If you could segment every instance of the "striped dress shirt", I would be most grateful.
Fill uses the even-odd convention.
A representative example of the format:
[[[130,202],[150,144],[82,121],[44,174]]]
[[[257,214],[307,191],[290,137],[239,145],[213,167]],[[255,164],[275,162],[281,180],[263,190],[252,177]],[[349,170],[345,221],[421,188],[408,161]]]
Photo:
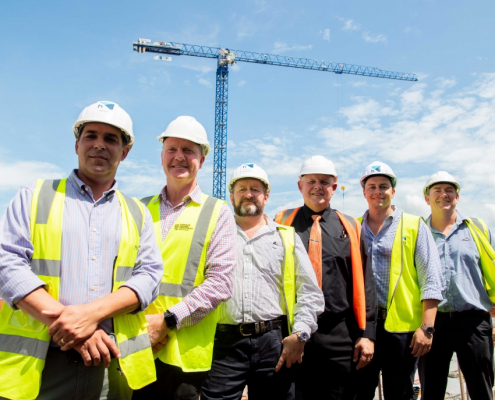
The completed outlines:
[[[232,294],[233,281],[236,262],[236,231],[234,217],[229,207],[225,203],[220,210],[220,214],[209,245],[207,251],[205,269],[205,281],[195,289],[180,302],[168,309],[177,317],[177,329],[194,325],[219,306],[221,302],[229,299]],[[167,235],[177,219],[191,201],[200,204],[202,192],[198,184],[194,189],[182,199],[180,203],[174,207],[167,198],[165,186],[155,201],[160,201],[160,216],[162,232],[162,241],[166,239]],[[167,260],[164,260],[164,268],[167,268]]]
[[[114,194],[117,188],[116,180],[110,190],[103,193],[101,198],[95,201],[90,187],[84,184],[77,176],[77,169],[70,174],[67,183],[63,217],[61,265],[61,280],[59,300],[63,305],[82,305],[106,296],[112,292],[113,280],[113,264],[119,248],[121,232],[121,209],[118,197]],[[0,221],[0,295],[10,307],[14,308],[16,303],[34,290],[46,284],[31,271],[30,264],[34,249],[30,239],[30,208],[35,182],[18,192]],[[139,310],[144,310],[156,298],[163,273],[163,263],[155,238],[152,219],[149,211],[145,209],[145,221],[137,257],[142,263],[140,267],[133,270],[132,277],[124,284],[135,292],[141,303]],[[109,333],[113,330],[112,319],[101,322],[100,327]]]
[[[368,248],[369,257],[371,257],[373,273],[375,279],[377,292],[378,304],[380,308],[387,308],[391,263],[391,257],[393,244],[396,232],[403,212],[394,206],[394,212],[386,218],[384,224],[380,231],[375,235],[369,227],[367,223],[367,219],[369,214],[368,210],[364,213],[362,227]],[[418,277],[418,281],[421,293],[421,300],[430,299],[442,301],[442,291],[443,287],[441,265],[440,260],[435,242],[428,228],[425,223],[421,220],[416,245],[414,264],[416,268]]]
[[[237,255],[238,259],[234,287],[234,293],[231,299],[220,307],[219,323],[235,325],[243,323],[260,322],[274,319],[284,314],[285,307],[282,292],[282,264],[284,257],[284,248],[281,236],[277,229],[278,224],[265,214],[267,224],[257,231],[250,240],[242,229],[237,225]],[[324,300],[323,295],[317,284],[315,274],[308,256],[300,237],[296,233],[295,254],[295,269],[297,302],[294,309],[295,314],[293,332],[303,331],[309,334],[314,333],[317,329],[317,316],[324,311]]]

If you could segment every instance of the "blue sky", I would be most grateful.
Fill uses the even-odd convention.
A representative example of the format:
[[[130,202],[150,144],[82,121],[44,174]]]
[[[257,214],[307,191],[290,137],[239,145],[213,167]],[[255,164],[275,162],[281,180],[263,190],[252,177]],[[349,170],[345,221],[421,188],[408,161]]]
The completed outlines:
[[[493,44],[495,5],[494,1],[386,1],[378,2],[294,1],[139,1],[72,1],[12,1],[1,5],[0,119],[3,123],[0,135],[0,210],[2,214],[17,189],[38,178],[62,177],[78,166],[71,128],[81,109],[101,99],[119,103],[132,116],[137,143],[117,173],[121,190],[140,198],[157,192],[166,183],[160,164],[160,144],[154,139],[178,115],[194,115],[205,127],[213,142],[216,61],[193,57],[173,57],[172,63],[155,61],[152,54],[132,52],[132,42],[139,38],[232,48],[372,66],[387,70],[417,73],[420,82],[414,83],[241,63],[231,69],[229,81],[228,171],[244,162],[255,162],[267,170],[273,187],[267,210],[270,216],[277,210],[302,203],[296,184],[298,170],[303,159],[321,153],[334,161],[339,173],[339,184],[346,187],[345,201],[339,189],[332,201],[332,207],[360,216],[367,206],[358,183],[363,168],[376,159],[390,164],[400,179],[394,203],[410,213],[429,215],[420,191],[428,175],[443,169],[457,177],[462,186],[460,208],[469,215],[485,218],[495,228],[495,158],[495,57]],[[212,193],[212,155],[200,172],[199,181],[204,192]]]

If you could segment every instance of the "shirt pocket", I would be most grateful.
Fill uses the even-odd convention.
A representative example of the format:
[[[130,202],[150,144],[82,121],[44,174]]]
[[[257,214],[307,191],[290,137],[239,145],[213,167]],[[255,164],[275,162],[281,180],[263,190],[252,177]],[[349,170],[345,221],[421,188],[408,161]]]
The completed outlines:
[[[261,271],[265,273],[279,277],[282,273],[282,262],[283,264],[285,250],[282,244],[277,242],[272,242],[270,243],[266,243],[261,247],[259,252],[257,252],[256,256],[257,260],[256,261]]]

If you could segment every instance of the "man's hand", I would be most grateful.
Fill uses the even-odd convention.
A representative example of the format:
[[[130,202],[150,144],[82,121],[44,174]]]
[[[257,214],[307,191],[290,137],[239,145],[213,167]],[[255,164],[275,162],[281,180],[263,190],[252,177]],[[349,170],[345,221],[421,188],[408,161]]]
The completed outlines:
[[[117,358],[121,357],[120,351],[115,343],[110,336],[108,336],[102,329],[97,329],[91,337],[85,341],[74,346],[74,349],[80,353],[83,359],[85,366],[92,366],[90,365],[98,366],[103,360],[104,367],[108,368],[111,361],[111,352]]]
[[[433,335],[427,334],[421,327],[416,330],[413,336],[411,343],[409,347],[412,348],[411,354],[415,357],[419,357],[429,352],[430,351],[433,337]]]
[[[153,353],[156,353],[162,349],[168,341],[168,335],[166,335],[162,340],[157,342],[152,348]]]
[[[148,327],[147,327],[154,354],[155,353],[162,349],[168,340],[167,335],[171,330],[166,326],[163,314],[151,314],[146,316],[146,318],[148,323]]]
[[[96,331],[99,321],[96,313],[89,304],[85,305],[73,305],[67,306],[58,312],[54,312],[43,310],[42,314],[49,317],[56,318],[56,320],[50,327],[48,332],[52,337],[54,341],[58,343],[63,351],[69,350],[77,344],[91,337]]]
[[[358,362],[356,369],[357,370],[364,367],[371,362],[374,354],[374,343],[371,339],[361,337],[356,341],[353,359],[354,362]]]
[[[282,367],[286,363],[287,368],[290,368],[293,364],[302,362],[302,359],[304,348],[305,343],[300,341],[296,334],[293,334],[284,338],[282,342],[283,346],[283,350],[281,355],[276,366],[275,371],[278,372]]]

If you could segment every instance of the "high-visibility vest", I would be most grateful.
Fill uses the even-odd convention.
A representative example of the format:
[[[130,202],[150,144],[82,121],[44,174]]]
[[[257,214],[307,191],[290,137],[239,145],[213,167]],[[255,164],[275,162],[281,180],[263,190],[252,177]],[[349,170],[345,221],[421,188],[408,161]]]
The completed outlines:
[[[400,333],[416,331],[421,325],[423,312],[423,308],[415,263],[415,252],[420,222],[421,218],[410,214],[402,213],[394,238],[391,255],[390,277],[387,304],[387,316],[385,322],[385,329],[391,332]],[[362,222],[362,217],[357,219]]]
[[[14,310],[5,305],[0,312],[0,396],[11,399],[22,400],[36,399],[41,385],[41,378],[51,337],[48,333],[48,327],[21,310]],[[30,222],[31,239],[34,249],[34,253],[30,265],[32,271],[46,284],[45,288],[52,297],[58,300],[60,287],[62,228],[67,178],[53,181],[49,180],[37,182],[32,198]],[[126,314],[113,318],[114,330],[121,355],[120,368],[132,389],[139,389],[156,380],[153,356],[144,313],[139,311],[136,315]],[[131,278],[139,247],[141,233],[144,223],[144,208],[139,202],[116,191],[121,207],[121,237],[113,273],[113,291],[118,290],[121,285]]]
[[[145,314],[158,314],[163,313],[173,306],[181,301],[205,280],[205,268],[207,251],[224,202],[202,193],[200,204],[192,201],[186,206],[163,241],[160,217],[160,202],[157,195],[141,200],[148,208],[152,216],[157,240],[164,263],[164,273],[160,286],[158,298],[148,307]],[[158,358],[166,364],[178,366],[185,372],[208,371],[211,367],[214,339],[218,317],[217,308],[196,324],[188,327],[172,330],[168,335],[168,341],[162,350],[157,353]]]
[[[277,229],[281,236],[284,247],[284,258],[282,264],[282,285],[284,305],[285,307],[284,313],[287,317],[288,327],[288,333],[291,334],[294,323],[294,307],[296,303],[296,291],[295,268],[295,260],[294,256],[295,246],[295,232],[294,228],[287,226],[279,226]]]
[[[358,221],[354,218],[341,213],[335,210],[336,214],[338,215],[339,219],[347,233],[350,240],[350,252],[352,268],[353,300],[353,309],[359,329],[365,330],[366,326],[366,304],[363,269],[360,247],[360,242],[361,226]],[[296,215],[300,208],[285,210],[278,213],[275,218],[275,222],[287,226],[291,226]]]
[[[480,258],[481,269],[484,283],[485,289],[492,303],[495,303],[495,251],[490,242],[490,234],[487,225],[483,220],[475,218],[467,218],[466,223],[476,245]]]

